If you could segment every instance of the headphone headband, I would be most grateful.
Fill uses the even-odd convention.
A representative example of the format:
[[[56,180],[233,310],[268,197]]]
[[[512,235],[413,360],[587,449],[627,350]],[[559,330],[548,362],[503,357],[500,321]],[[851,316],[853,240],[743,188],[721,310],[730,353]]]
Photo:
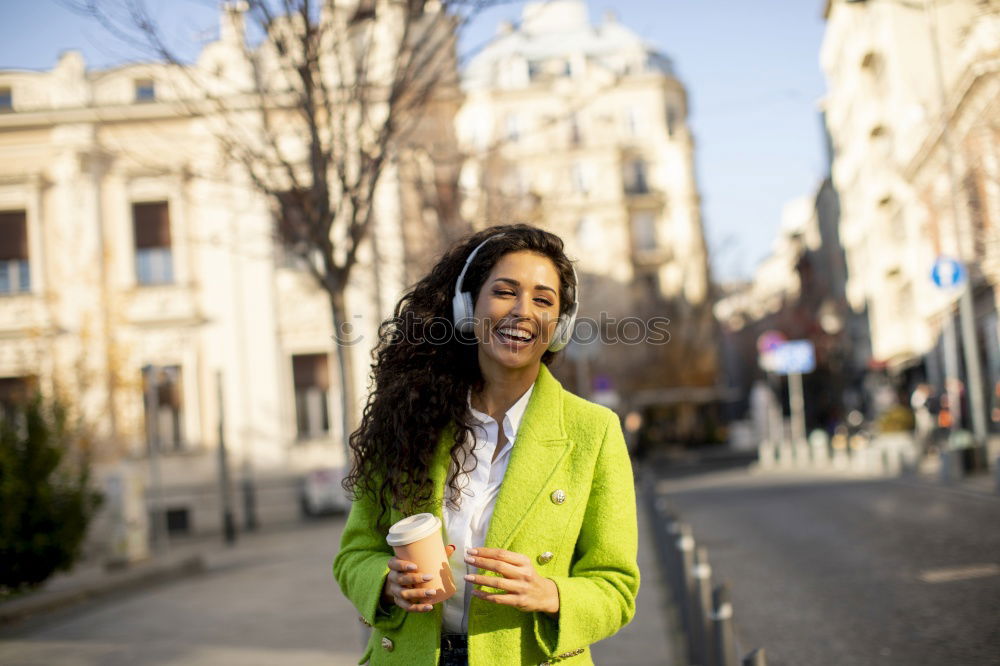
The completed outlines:
[[[476,246],[467,259],[457,280],[455,286],[455,295],[456,299],[461,293],[461,288],[466,274],[472,262],[481,248],[491,240],[498,238],[504,235],[504,233],[498,233],[483,240],[480,244]]]

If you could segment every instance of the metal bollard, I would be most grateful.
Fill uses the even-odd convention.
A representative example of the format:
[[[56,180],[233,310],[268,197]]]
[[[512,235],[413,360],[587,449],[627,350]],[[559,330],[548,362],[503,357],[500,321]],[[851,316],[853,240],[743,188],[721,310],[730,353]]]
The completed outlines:
[[[1000,457],[997,457],[994,463],[995,485],[995,490],[997,494],[1000,494]]]
[[[682,591],[683,577],[679,551],[677,546],[681,531],[681,523],[678,519],[667,523],[666,528],[667,535],[665,553],[665,565],[667,573],[667,580],[677,607],[681,609],[682,599]]]
[[[940,482],[945,485],[950,485],[956,483],[961,480],[964,475],[962,467],[961,452],[953,449],[942,449],[939,454],[940,463],[939,472]]]
[[[742,661],[742,666],[766,666],[766,656],[764,648],[758,648],[745,655]]]
[[[711,568],[708,560],[707,549],[703,547],[697,547],[695,553],[693,606],[695,622],[694,629],[690,637],[692,648],[689,653],[691,662],[708,666],[712,654],[711,627],[712,598],[711,577]]]
[[[694,570],[694,554],[695,544],[690,525],[680,523],[680,534],[677,540],[677,548],[679,552],[680,574],[679,586],[682,596],[681,605],[684,631],[688,639],[690,649],[694,632],[695,620],[693,598],[695,593]]]
[[[714,646],[714,657],[713,666],[739,666],[735,643],[735,637],[732,622],[733,610],[728,589],[725,584],[721,584],[713,590],[713,610],[712,614]]]

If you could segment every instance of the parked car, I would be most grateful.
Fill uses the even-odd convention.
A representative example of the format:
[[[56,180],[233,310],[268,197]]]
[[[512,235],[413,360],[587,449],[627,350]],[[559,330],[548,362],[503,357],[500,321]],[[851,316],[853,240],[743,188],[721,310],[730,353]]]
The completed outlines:
[[[341,484],[346,472],[343,468],[329,467],[315,469],[306,473],[303,479],[301,498],[301,504],[302,512],[305,517],[313,517],[346,512],[350,505],[350,501]]]

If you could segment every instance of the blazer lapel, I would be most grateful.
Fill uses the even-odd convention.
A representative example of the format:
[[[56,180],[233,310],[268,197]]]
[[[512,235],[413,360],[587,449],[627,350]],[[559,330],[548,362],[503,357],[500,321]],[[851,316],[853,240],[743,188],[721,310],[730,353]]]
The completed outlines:
[[[563,429],[562,388],[543,364],[540,369],[538,378],[512,448],[510,461],[496,503],[485,542],[486,547],[506,548],[533,504],[541,499],[548,481],[572,446]]]

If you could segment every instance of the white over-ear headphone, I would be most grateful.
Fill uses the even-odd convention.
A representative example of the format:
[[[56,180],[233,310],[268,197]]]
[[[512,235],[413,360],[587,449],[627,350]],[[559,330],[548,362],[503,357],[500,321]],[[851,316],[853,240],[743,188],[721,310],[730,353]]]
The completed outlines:
[[[474,329],[474,311],[473,298],[471,292],[461,290],[464,279],[470,265],[481,248],[491,240],[501,237],[503,232],[489,237],[482,242],[470,253],[456,282],[453,300],[453,321],[457,331],[464,333],[472,333]],[[573,289],[573,304],[566,314],[561,316],[547,350],[554,352],[560,351],[570,342],[578,309],[578,300],[577,296],[579,283],[574,266],[573,271],[575,285]]]

